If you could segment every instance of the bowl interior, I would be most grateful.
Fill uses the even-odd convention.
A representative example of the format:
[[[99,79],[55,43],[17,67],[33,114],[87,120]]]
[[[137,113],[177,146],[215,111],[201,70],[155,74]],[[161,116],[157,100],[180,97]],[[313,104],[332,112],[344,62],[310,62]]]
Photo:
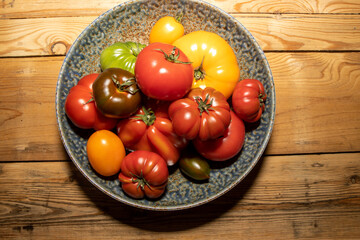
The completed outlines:
[[[134,206],[146,209],[159,210],[176,210],[188,208],[203,204],[220,196],[238,184],[252,169],[263,153],[270,137],[274,121],[275,107],[275,90],[271,72],[263,52],[249,32],[234,18],[220,9],[205,2],[199,1],[157,0],[155,1],[130,1],[117,6],[101,15],[82,32],[69,50],[59,74],[56,92],[56,107],[57,119],[62,140],[67,152],[74,163],[87,179],[102,191],[121,202]],[[100,54],[105,48],[118,41],[133,41],[148,44],[148,38],[152,26],[159,18],[167,15],[172,16],[183,13],[182,23],[186,33],[199,30],[203,30],[216,33],[225,39],[234,50],[241,70],[241,79],[250,78],[258,79],[263,83],[267,96],[266,106],[259,125],[247,132],[243,149],[237,157],[222,163],[213,164],[209,181],[205,183],[196,183],[190,181],[182,175],[178,169],[171,173],[167,190],[163,197],[155,201],[146,199],[135,200],[124,194],[117,179],[105,179],[100,177],[94,172],[89,164],[86,154],[86,142],[92,132],[76,128],[66,116],[64,108],[65,99],[72,87],[85,75],[96,72],[100,72]]]

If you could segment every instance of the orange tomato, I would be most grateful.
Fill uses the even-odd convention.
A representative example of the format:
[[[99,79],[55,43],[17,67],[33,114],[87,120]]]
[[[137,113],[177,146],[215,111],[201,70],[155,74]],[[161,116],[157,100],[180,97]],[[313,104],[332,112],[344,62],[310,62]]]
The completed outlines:
[[[94,170],[98,173],[104,176],[112,176],[120,171],[122,161],[125,156],[125,149],[123,144],[119,137],[114,133],[108,130],[100,130],[93,133],[88,140],[87,145],[87,153],[89,161]]]
[[[182,24],[181,23],[179,18],[175,19],[174,17],[166,16],[161,18],[155,23],[155,24],[151,30],[150,35],[149,42],[152,43],[157,42],[171,44],[177,39],[183,36],[184,34],[184,28]]]

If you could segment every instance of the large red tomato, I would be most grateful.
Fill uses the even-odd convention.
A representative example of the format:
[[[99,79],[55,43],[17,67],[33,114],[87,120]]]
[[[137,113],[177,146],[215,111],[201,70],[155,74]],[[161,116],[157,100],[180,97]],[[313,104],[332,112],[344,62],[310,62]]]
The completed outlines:
[[[131,197],[139,199],[145,196],[149,198],[157,198],[161,196],[165,191],[169,175],[167,165],[164,159],[159,155],[155,153],[147,151],[136,151],[127,155],[123,160],[121,167],[121,172],[119,175],[119,179],[122,184],[122,189]]]
[[[117,133],[125,146],[127,148],[131,150],[143,150],[155,152],[165,159],[169,166],[173,165],[178,161],[180,154],[180,150],[184,148],[187,144],[187,140],[186,139],[175,134],[172,123],[162,111],[158,114],[150,109],[143,107],[137,111],[137,113],[133,117],[119,121],[117,128]]]
[[[239,153],[243,146],[245,138],[245,126],[243,122],[235,113],[231,111],[231,120],[230,124],[225,133],[224,136],[214,140],[202,141],[196,138],[193,142],[196,149],[202,156],[210,160],[219,161],[224,161],[229,159],[235,156]]]
[[[142,92],[149,97],[161,100],[174,100],[182,97],[191,89],[193,78],[193,68],[186,55],[177,48],[171,45],[157,42],[158,43],[153,43],[144,48],[137,57],[135,65],[135,77],[138,85]]]
[[[255,79],[245,79],[239,82],[238,82],[234,90],[232,97],[232,103],[235,113],[242,119],[247,122],[255,122],[259,120],[265,107],[265,101],[267,97],[263,84],[259,80]]]
[[[79,81],[77,85],[71,88],[65,102],[65,111],[67,115],[74,125],[80,128],[85,129],[89,129],[94,128],[95,130],[99,130],[104,129],[109,130],[115,127],[117,120],[105,117],[96,107],[95,103],[92,99],[92,87],[93,83],[99,74],[94,73],[84,77]]]
[[[230,107],[227,100],[221,92],[209,87],[205,88],[206,89],[196,88],[192,89],[185,98],[174,101],[169,107],[169,115],[173,123],[174,129],[178,135],[190,140],[191,139],[198,138],[203,141],[217,138],[223,135],[230,123]]]

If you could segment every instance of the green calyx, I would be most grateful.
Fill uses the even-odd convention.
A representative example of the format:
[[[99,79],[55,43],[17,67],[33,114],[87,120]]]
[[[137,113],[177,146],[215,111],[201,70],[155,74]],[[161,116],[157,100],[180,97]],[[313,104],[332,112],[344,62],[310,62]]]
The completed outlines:
[[[209,99],[209,94],[207,94],[205,100],[204,100],[200,97],[196,97],[195,99],[198,105],[198,108],[200,112],[200,116],[204,111],[209,114],[209,111],[207,110],[215,110],[212,107],[213,101],[214,99],[212,98],[209,103],[207,103]]]
[[[143,191],[144,189],[144,187],[147,186],[150,188],[152,187],[150,185],[143,176],[142,170],[139,177],[138,175],[137,175],[133,173],[131,173],[134,177],[131,178],[132,182],[134,183],[138,183],[137,188],[139,188],[140,187]]]
[[[149,108],[150,109],[146,109],[145,107],[142,107],[143,112],[144,112],[143,114],[139,114],[135,115],[132,119],[142,120],[147,126],[149,126],[153,125],[156,119],[155,113]]]
[[[174,47],[173,48],[170,54],[165,53],[162,49],[154,49],[160,51],[164,54],[165,59],[170,62],[182,64],[191,64],[191,62],[185,62],[178,60],[178,59],[180,55],[180,50],[178,48]],[[177,49],[177,54],[176,52]]]
[[[115,77],[116,76],[112,76],[112,80],[113,82],[116,86],[119,91],[123,92],[127,92],[131,94],[132,95],[136,94],[139,90],[138,88],[132,89],[134,88],[129,88],[133,85],[137,83],[135,83],[135,78],[130,78],[126,81],[122,83],[119,82]]]

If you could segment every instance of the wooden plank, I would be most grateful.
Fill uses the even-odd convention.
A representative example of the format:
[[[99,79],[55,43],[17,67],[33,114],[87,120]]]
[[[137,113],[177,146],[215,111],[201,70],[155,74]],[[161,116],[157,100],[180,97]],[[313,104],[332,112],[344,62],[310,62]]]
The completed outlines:
[[[39,0],[35,1],[29,0],[3,0],[0,4],[0,18],[17,18],[48,17],[71,16],[81,16],[98,15],[120,4],[125,2],[125,0],[110,0],[106,1],[86,0],[70,1],[72,0],[55,0],[51,1],[45,0]],[[231,0],[207,0],[207,2],[227,12],[236,13],[360,13],[360,4],[358,0],[345,0],[341,1],[337,0],[297,0],[299,1],[285,0],[280,2],[275,0],[255,0],[251,1]]]
[[[274,131],[267,150],[267,154],[284,154],[318,152],[333,152],[360,151],[360,139],[359,135],[360,129],[360,109],[358,105],[360,101],[360,53],[266,53],[274,77],[276,93],[276,114]]]
[[[266,53],[267,57],[274,75],[277,103],[274,129],[266,154],[281,154],[360,151],[360,109],[357,105],[360,101],[360,53]],[[64,57],[43,57],[39,58],[0,58],[0,65],[3,69],[0,73],[0,143],[0,155],[3,161],[34,160],[48,159],[53,160],[62,160],[68,158],[63,148],[58,132],[55,114],[55,92],[57,77]],[[331,133],[327,129],[332,129]]]
[[[223,196],[203,206],[175,213],[145,211],[126,206],[105,195],[90,184],[70,162],[54,162],[4,163],[0,164],[0,236],[4,239],[113,239],[115,235],[123,239],[167,239],[171,238],[182,239],[211,239],[215,236],[222,239],[320,239],[358,239],[360,235],[358,224],[360,220],[360,182],[359,153],[342,154],[308,155],[296,156],[269,156],[260,161],[253,171],[237,186]]]
[[[288,14],[284,15],[264,14],[234,14],[233,16],[249,30],[258,42],[264,51],[290,51],[297,50],[305,51],[352,50],[360,50],[360,15],[322,15]],[[97,16],[90,16],[88,17],[66,17],[46,18],[24,19],[0,19],[0,56],[31,56],[64,55],[68,50],[78,36]]]

